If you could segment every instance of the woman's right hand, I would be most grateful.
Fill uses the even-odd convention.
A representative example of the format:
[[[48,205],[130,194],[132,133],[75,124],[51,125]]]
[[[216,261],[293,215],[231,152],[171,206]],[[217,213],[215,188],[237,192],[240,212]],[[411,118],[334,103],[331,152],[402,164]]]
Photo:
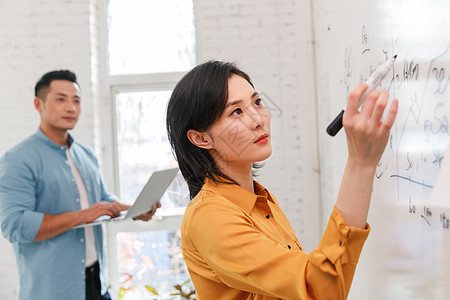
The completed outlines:
[[[370,203],[373,181],[376,168],[383,153],[390,135],[390,130],[394,122],[398,109],[398,101],[394,100],[387,114],[386,118],[382,121],[382,117],[388,102],[389,94],[387,91],[374,91],[369,94],[361,111],[358,111],[359,101],[361,96],[368,86],[364,83],[359,85],[350,93],[346,109],[343,118],[343,125],[347,136],[348,158],[337,199],[336,203],[336,207],[341,213],[345,220],[347,225],[361,228],[365,228]]]
[[[349,97],[343,119],[343,125],[347,136],[348,158],[350,162],[369,166],[376,168],[383,153],[390,135],[390,131],[395,119],[398,109],[398,100],[396,99],[392,102],[391,106],[384,120],[381,120],[388,102],[389,94],[386,90],[379,91],[375,90],[368,95],[361,111],[358,111],[359,101],[360,97],[366,89],[367,85],[363,83],[354,88]]]

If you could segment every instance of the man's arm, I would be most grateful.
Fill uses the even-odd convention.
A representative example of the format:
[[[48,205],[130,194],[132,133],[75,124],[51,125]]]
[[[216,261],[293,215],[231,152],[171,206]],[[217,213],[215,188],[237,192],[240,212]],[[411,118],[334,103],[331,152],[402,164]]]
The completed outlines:
[[[51,238],[67,231],[78,224],[85,223],[90,223],[99,217],[104,215],[112,217],[117,217],[121,211],[129,209],[129,206],[120,203],[116,201],[110,202],[102,201],[93,205],[86,209],[78,211],[66,212],[55,215],[45,214],[38,232],[34,240],[36,242]]]
[[[117,201],[110,202],[102,201],[91,206],[87,209],[78,211],[67,212],[56,215],[45,214],[37,235],[33,241],[36,242],[51,238],[67,231],[73,227],[82,223],[90,223],[99,217],[104,215],[112,217],[116,217],[124,210],[128,210],[130,206],[121,203]],[[157,209],[161,206],[158,201],[158,204],[153,206],[152,210],[134,218],[143,221],[149,221],[153,216]]]

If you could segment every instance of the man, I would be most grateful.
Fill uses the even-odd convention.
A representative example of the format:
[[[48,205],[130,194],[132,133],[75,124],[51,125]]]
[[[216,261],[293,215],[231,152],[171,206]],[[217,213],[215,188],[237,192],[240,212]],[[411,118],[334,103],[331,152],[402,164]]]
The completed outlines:
[[[72,229],[75,225],[91,222],[103,215],[114,217],[130,207],[117,201],[117,197],[105,188],[96,158],[90,148],[74,140],[68,132],[76,125],[80,112],[81,96],[75,73],[67,70],[48,72],[36,83],[34,104],[36,109],[40,114],[40,126],[37,132],[9,150],[0,160],[0,221],[3,235],[12,243],[16,257],[20,279],[20,299],[57,300],[110,299],[107,288],[105,262],[101,226],[94,226],[82,229]],[[152,210],[137,218],[143,220],[150,220],[157,208],[153,206]]]

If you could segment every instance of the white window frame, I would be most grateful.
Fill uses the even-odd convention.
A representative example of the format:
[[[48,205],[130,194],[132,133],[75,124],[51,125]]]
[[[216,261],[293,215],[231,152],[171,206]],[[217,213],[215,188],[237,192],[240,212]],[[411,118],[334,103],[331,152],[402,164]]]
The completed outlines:
[[[127,75],[122,75],[108,76],[109,97],[111,108],[111,135],[112,149],[111,153],[113,162],[113,183],[116,188],[116,192],[118,195],[122,195],[120,180],[120,171],[118,162],[120,155],[118,152],[118,144],[117,135],[118,129],[117,116],[116,97],[118,93],[135,92],[173,90],[177,82],[184,76],[186,72],[173,72],[171,73],[159,73],[149,74]]]
[[[128,75],[122,75],[108,76],[109,96],[111,108],[111,135],[112,147],[110,147],[114,162],[113,165],[113,178],[116,194],[122,195],[120,180],[118,137],[117,133],[118,127],[116,104],[116,97],[119,93],[169,90],[173,90],[177,82],[184,76],[185,72],[174,72],[172,73],[163,73]],[[167,216],[156,216],[148,222],[136,221],[110,222],[104,226],[107,253],[108,275],[109,279],[111,296],[113,300],[118,299],[120,286],[117,259],[117,249],[116,234],[120,232],[164,231],[176,231],[180,229],[181,223],[183,216],[184,210],[179,210],[179,214]]]
[[[98,93],[99,101],[97,117],[98,115],[100,125],[97,134],[100,138],[99,147],[96,147],[100,159],[100,163],[105,182],[111,191],[120,196],[121,190],[118,161],[119,156],[118,152],[117,129],[116,95],[122,92],[172,90],[176,84],[187,72],[167,72],[143,74],[119,75],[109,75],[109,68],[107,10],[109,0],[97,1],[97,21],[96,25],[98,33],[98,45],[94,45],[92,52],[99,54],[97,62],[95,59],[90,63],[98,68],[98,74],[92,74],[92,76],[98,75]],[[198,57],[198,48],[196,43],[196,57]]]
[[[99,120],[101,151],[100,161],[106,184],[110,190],[120,197],[122,194],[120,180],[118,137],[118,125],[116,105],[116,97],[119,93],[169,90],[173,90],[176,84],[187,72],[176,72],[141,74],[125,75],[109,75],[109,68],[107,13],[108,0],[99,1],[98,14],[99,46],[99,75],[106,80],[99,79],[100,83],[99,92],[100,100],[98,116]],[[104,245],[106,250],[110,293],[113,300],[119,299],[120,281],[120,275],[118,271],[116,234],[120,232],[165,231],[175,231],[180,229],[184,209],[179,209],[175,214],[168,216],[154,216],[149,222],[136,221],[111,222],[104,225]]]

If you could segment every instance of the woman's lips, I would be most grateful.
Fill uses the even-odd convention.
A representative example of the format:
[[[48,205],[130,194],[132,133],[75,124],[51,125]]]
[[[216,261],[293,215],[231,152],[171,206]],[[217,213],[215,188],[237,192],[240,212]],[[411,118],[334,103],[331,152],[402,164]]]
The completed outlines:
[[[260,136],[254,143],[259,144],[263,144],[268,142],[268,134],[264,134]]]

